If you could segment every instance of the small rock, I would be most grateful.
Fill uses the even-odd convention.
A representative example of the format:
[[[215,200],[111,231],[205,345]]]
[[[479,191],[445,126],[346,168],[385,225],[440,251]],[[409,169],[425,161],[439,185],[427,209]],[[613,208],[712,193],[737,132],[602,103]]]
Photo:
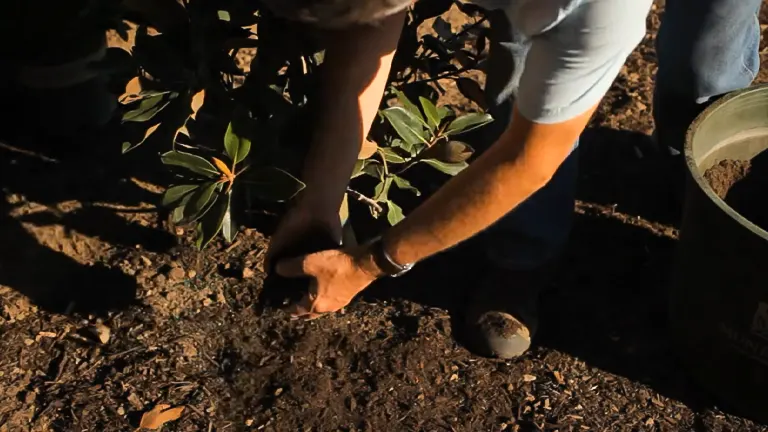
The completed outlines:
[[[36,342],[32,339],[26,339],[25,338],[24,343],[26,346],[30,346]]]
[[[242,275],[243,279],[247,279],[252,278],[255,276],[255,272],[250,268],[248,267],[244,267],[243,270]]]
[[[528,374],[524,374],[526,375],[523,375],[523,380],[526,382],[531,382],[536,380],[537,378],[536,376]]]
[[[125,411],[123,407],[121,405],[117,410],[117,414],[121,416],[125,415]]]
[[[137,410],[143,410],[144,406],[143,402],[140,399],[135,393],[130,393],[127,398],[128,402]]]
[[[169,271],[168,275],[172,281],[178,281],[182,280],[186,277],[186,273],[182,268],[178,267],[174,267]]]
[[[93,326],[92,330],[98,339],[102,344],[107,344],[110,339],[111,331],[108,327],[100,323],[98,323]]]
[[[165,285],[167,280],[165,275],[161,274],[157,274],[153,279],[154,284],[159,287]]]

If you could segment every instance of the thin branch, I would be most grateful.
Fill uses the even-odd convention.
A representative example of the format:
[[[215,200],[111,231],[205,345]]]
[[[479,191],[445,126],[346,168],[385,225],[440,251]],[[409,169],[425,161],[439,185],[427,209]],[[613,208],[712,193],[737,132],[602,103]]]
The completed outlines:
[[[382,212],[383,209],[378,202],[366,196],[359,192],[348,187],[347,189],[347,193],[357,200],[364,203],[373,208],[378,212]]]

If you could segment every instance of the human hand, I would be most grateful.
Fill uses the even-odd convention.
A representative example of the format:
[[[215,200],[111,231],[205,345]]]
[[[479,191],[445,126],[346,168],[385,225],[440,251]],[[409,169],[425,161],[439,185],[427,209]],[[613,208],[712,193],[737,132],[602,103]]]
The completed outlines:
[[[271,272],[276,261],[283,258],[292,257],[340,246],[342,237],[342,228],[338,213],[310,208],[298,203],[287,211],[271,238],[265,259],[266,268]],[[313,244],[320,242],[323,244]]]
[[[335,312],[349,304],[354,297],[379,277],[382,273],[374,261],[366,246],[358,246],[353,248],[344,249],[328,250],[297,257],[281,260],[276,263],[276,272],[280,275],[287,278],[310,277],[309,290],[300,301],[288,308],[292,318],[316,319],[326,313]]]

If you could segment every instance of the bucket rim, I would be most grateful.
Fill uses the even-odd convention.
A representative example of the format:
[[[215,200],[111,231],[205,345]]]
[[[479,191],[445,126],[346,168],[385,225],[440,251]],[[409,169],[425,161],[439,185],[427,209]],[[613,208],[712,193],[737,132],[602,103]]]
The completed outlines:
[[[693,147],[693,137],[701,125],[713,114],[723,107],[749,94],[768,91],[768,83],[763,83],[730,92],[715,101],[702,111],[693,121],[689,126],[686,132],[684,147],[683,152],[685,160],[686,168],[699,188],[727,215],[754,234],[768,242],[768,231],[761,228],[737,212],[715,193],[700,171],[692,155]]]

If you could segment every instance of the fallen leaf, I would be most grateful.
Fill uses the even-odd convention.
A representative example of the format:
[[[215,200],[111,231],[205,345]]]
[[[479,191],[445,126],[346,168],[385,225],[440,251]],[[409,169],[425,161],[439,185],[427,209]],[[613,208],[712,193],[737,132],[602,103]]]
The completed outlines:
[[[166,404],[159,404],[152,409],[153,410],[147,412],[142,416],[139,428],[154,430],[157,430],[162,427],[165,423],[174,421],[180,418],[184,410],[183,406],[172,408]]]
[[[561,385],[565,384],[565,381],[562,375],[559,371],[554,371],[553,374],[557,382]]]
[[[523,374],[523,380],[526,382],[531,382],[536,380],[537,378],[538,377],[529,374],[525,374],[524,376]]]

